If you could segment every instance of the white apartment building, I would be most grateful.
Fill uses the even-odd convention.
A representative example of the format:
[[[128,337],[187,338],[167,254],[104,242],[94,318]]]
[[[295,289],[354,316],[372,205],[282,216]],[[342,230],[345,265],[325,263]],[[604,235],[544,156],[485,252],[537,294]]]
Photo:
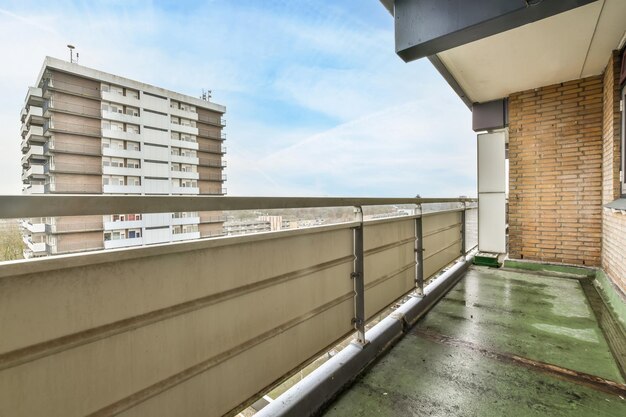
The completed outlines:
[[[207,101],[54,58],[46,57],[34,87],[29,87],[20,117],[22,122],[22,158],[24,193],[184,195],[222,195],[226,194],[224,168],[224,106]],[[23,222],[25,257],[32,257],[89,250],[115,248],[192,239],[223,234],[224,215],[218,212],[184,212],[162,214],[120,213],[103,216],[27,219]]]

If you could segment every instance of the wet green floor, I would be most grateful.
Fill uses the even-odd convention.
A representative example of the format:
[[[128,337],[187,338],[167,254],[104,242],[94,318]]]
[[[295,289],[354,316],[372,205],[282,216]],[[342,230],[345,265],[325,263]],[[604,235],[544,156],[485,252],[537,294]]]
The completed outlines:
[[[456,286],[423,320],[328,409],[325,416],[622,416],[626,416],[626,400],[619,396],[624,381],[578,280],[473,267]],[[618,392],[611,388],[611,381],[617,382]],[[570,369],[584,374],[570,373]]]

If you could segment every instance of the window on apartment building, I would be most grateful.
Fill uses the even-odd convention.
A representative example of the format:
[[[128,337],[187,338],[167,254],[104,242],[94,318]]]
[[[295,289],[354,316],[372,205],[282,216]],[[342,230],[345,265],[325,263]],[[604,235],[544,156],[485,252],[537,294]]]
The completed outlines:
[[[126,143],[126,148],[127,150],[138,151],[140,150],[140,143],[138,142],[133,142],[129,141],[127,142]]]
[[[183,118],[179,118],[179,123],[177,123],[184,126],[195,127],[196,127],[196,124],[194,120],[187,119]]]
[[[196,165],[185,164],[181,164],[180,169],[183,172],[197,172],[196,169]]]
[[[103,120],[102,123],[102,129],[106,130],[117,131],[124,131],[124,125],[123,123],[115,122],[116,121]]]
[[[131,89],[126,89],[126,96],[133,97],[131,98],[139,99],[139,91]]]
[[[140,168],[140,161],[136,159],[128,159],[126,163],[126,167],[131,168]]]
[[[171,166],[171,171],[175,171],[177,172],[181,171],[181,164],[177,163],[172,163]]]
[[[124,94],[124,90],[122,87],[113,85],[110,85],[109,90],[112,93],[118,94],[123,96]]]
[[[140,186],[141,184],[140,177],[133,177],[129,176],[128,178],[127,176],[127,185],[134,186]]]
[[[198,225],[193,224],[191,225],[182,225],[182,232],[185,233],[193,233],[198,231]]]
[[[141,236],[141,229],[129,229],[128,232],[128,238],[140,238]]]
[[[126,132],[134,133],[139,135],[140,129],[139,125],[127,124],[126,125]]]
[[[180,225],[176,225],[172,226],[172,233],[175,234],[181,234],[182,232],[182,226]]]
[[[181,148],[180,151],[180,155],[186,157],[193,158],[197,157],[195,156],[197,155],[195,150],[193,150]]]
[[[181,149],[179,148],[172,147],[171,150],[171,155],[180,156],[181,154]]]
[[[124,185],[124,177],[122,176],[104,176],[102,177],[103,185]]]
[[[174,187],[180,187],[180,179],[178,179],[174,178],[176,179],[171,179],[171,185]]]
[[[181,136],[181,134],[176,132],[171,132],[171,139],[174,140],[180,140]]]
[[[125,239],[126,233],[125,231],[107,231],[105,232],[104,233],[104,241],[118,240]]]
[[[137,108],[127,106],[126,108],[125,106],[125,113],[128,115],[135,116],[139,116],[139,109]]]
[[[128,214],[127,217],[129,221],[138,221],[142,219],[142,215],[140,214]]]
[[[197,181],[195,180],[185,179],[181,179],[180,184],[181,187],[186,188],[196,188],[197,186]]]
[[[171,116],[171,122],[172,124],[176,124],[179,125],[180,123],[180,119],[179,117]]]
[[[180,134],[180,137],[182,141],[190,142],[195,143],[196,141],[196,137],[192,135],[188,134]]]
[[[178,102],[174,100],[170,100],[170,108],[177,109],[179,108],[179,102]]]

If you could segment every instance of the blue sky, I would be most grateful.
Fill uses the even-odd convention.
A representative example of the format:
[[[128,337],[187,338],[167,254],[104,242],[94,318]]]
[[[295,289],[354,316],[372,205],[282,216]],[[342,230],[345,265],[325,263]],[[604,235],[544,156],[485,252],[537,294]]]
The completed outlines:
[[[268,0],[158,1],[0,1],[0,52],[5,62],[0,69],[0,194],[20,193],[19,113],[27,87],[34,82],[45,55],[68,59],[67,43],[75,44],[82,64],[198,97],[204,87],[213,91],[213,100],[226,106],[228,195],[377,196],[454,196],[475,194],[475,137],[471,130],[471,114],[427,60],[405,64],[394,53],[393,20],[378,0],[318,1],[310,0],[272,1]]]

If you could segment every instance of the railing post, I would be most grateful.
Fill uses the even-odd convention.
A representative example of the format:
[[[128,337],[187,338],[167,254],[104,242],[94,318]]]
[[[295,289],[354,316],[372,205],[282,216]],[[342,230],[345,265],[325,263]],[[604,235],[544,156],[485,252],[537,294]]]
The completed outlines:
[[[354,254],[355,256],[353,272],[351,275],[353,281],[355,296],[355,313],[352,321],[357,333],[357,338],[356,343],[362,346],[366,346],[367,342],[365,335],[365,297],[364,274],[364,248],[363,213],[362,206],[354,207],[355,219],[360,224],[354,228]]]
[[[415,246],[416,262],[416,291],[417,295],[422,296],[424,293],[424,280],[423,257],[424,248],[423,247],[422,215],[421,204],[418,204],[419,213],[419,217],[415,218],[415,232],[416,242]]]
[[[466,218],[467,204],[464,200],[463,205],[463,210],[461,213],[461,254],[464,258],[465,257],[466,253]]]

